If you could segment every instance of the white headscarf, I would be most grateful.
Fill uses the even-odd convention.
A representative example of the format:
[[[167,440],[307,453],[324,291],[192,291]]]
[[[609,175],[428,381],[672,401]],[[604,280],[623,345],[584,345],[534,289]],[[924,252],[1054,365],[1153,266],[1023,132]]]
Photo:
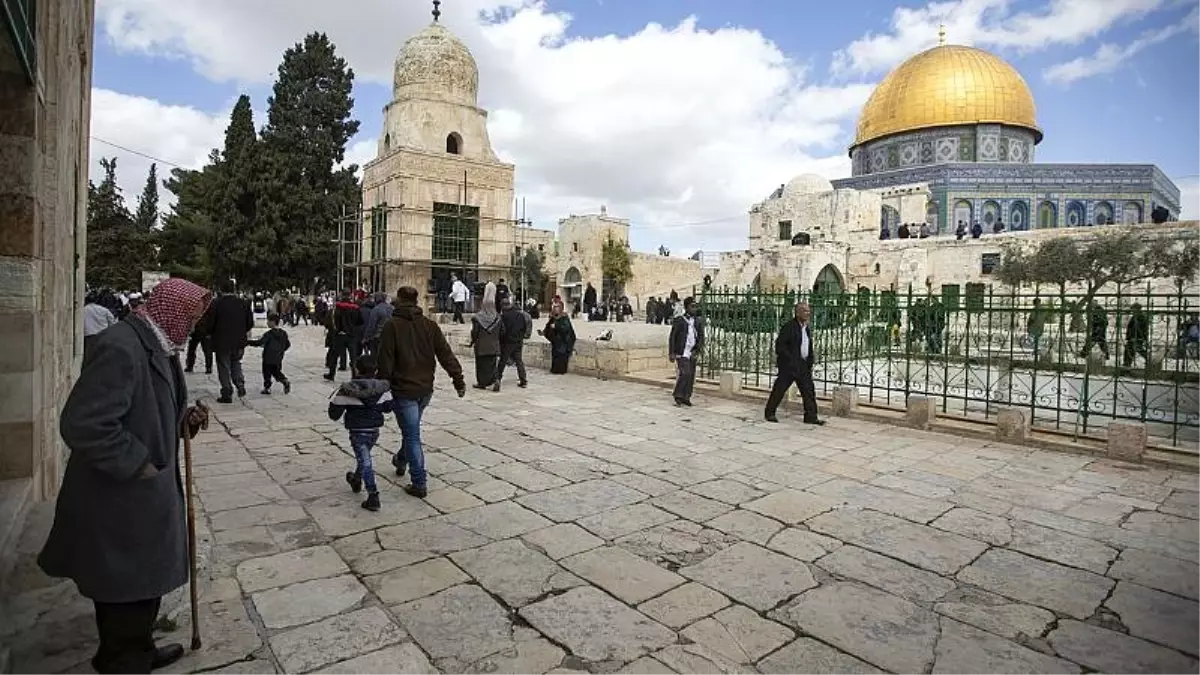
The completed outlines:
[[[488,282],[485,288],[480,307],[476,312],[475,319],[483,329],[490,332],[499,319],[499,316],[496,309],[496,300],[497,288],[496,284],[492,282]]]

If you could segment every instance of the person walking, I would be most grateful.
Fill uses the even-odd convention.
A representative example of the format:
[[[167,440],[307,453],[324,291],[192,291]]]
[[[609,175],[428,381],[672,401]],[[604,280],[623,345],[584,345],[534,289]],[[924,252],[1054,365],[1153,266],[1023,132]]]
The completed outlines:
[[[705,338],[703,321],[697,315],[697,305],[693,297],[687,297],[683,302],[684,314],[673,320],[669,338],[669,360],[675,364],[677,373],[673,395],[676,406],[692,407],[691,399],[693,392],[696,369],[696,359],[703,350]]]
[[[282,367],[285,352],[290,348],[290,340],[286,331],[280,327],[280,317],[275,314],[269,314],[267,320],[269,328],[260,338],[248,341],[248,345],[262,348],[262,372],[264,384],[261,394],[269,396],[273,378],[284,386],[284,394],[290,394],[291,388],[290,380],[283,374]]]
[[[94,602],[99,648],[90,663],[97,673],[147,673],[177,661],[185,652],[180,644],[155,645],[153,631],[163,596],[188,582],[189,563],[183,487],[178,470],[178,450],[182,432],[193,438],[208,421],[205,407],[187,407],[187,386],[178,355],[193,326],[204,312],[210,291],[187,281],[173,277],[159,283],[150,299],[132,316],[97,335],[91,358],[86,360],[61,413],[59,431],[70,452],[55,509],[54,522],[37,563],[51,577],[72,579],[81,594]]]
[[[457,274],[451,274],[452,283],[450,297],[453,304],[453,322],[459,324],[465,324],[463,315],[464,309],[469,293],[467,286],[458,278]]]
[[[504,326],[499,314],[495,309],[497,288],[496,284],[490,282],[486,285],[480,308],[473,316],[470,343],[474,351],[477,383],[474,388],[483,389],[496,383],[497,364],[500,354],[500,347],[504,334]]]
[[[375,293],[374,300],[374,305],[367,317],[363,332],[365,352],[377,356],[380,337],[385,323],[391,318],[393,309],[385,293]]]
[[[335,422],[343,418],[356,461],[355,471],[345,473],[345,479],[354,493],[360,493],[365,483],[368,494],[367,499],[360,505],[366,510],[377,511],[381,508],[371,452],[379,437],[380,429],[385,423],[385,415],[395,409],[389,382],[378,378],[376,357],[369,354],[358,357],[353,366],[353,380],[340,386],[332,394],[328,408],[328,417]]]
[[[504,278],[500,278],[496,285],[495,306],[496,311],[498,312],[502,310],[502,304],[504,300],[510,297],[510,290]]]
[[[576,335],[570,320],[561,301],[556,301],[552,304],[549,321],[541,334],[551,343],[551,374],[565,374],[568,370],[570,357],[573,352],[576,339]]]
[[[767,422],[778,422],[776,411],[792,383],[796,384],[802,397],[804,413],[803,423],[823,426],[824,421],[819,419],[812,373],[816,358],[810,326],[811,307],[806,303],[802,302],[795,305],[794,318],[782,327],[775,343],[778,372],[766,405],[764,417]]]
[[[200,331],[211,338],[220,384],[220,396],[216,401],[227,404],[232,403],[232,395],[235,389],[239,398],[245,397],[246,393],[242,364],[246,344],[254,324],[254,317],[249,303],[236,295],[232,281],[223,280],[217,285],[221,295],[211,303],[202,320]]]
[[[416,288],[405,286],[398,290],[392,319],[386,323],[381,336],[377,378],[389,381],[394,402],[394,410],[402,435],[401,449],[393,456],[392,463],[400,477],[408,468],[412,483],[404,488],[408,494],[423,499],[427,493],[427,476],[420,434],[421,417],[433,394],[435,367],[439,363],[451,378],[457,395],[463,398],[466,389],[462,367],[437,323],[425,316],[417,305],[419,295]]]
[[[502,328],[501,349],[498,367],[492,391],[500,392],[501,382],[506,365],[510,363],[516,367],[519,379],[518,387],[523,388],[527,387],[527,374],[523,358],[523,342],[531,337],[533,320],[531,316],[514,304],[511,298],[507,298],[502,303],[503,310],[501,314]]]
[[[332,312],[328,314],[327,327],[328,334],[327,341],[329,348],[326,355],[326,373],[323,377],[327,380],[334,380],[335,370],[346,371],[348,358],[352,363],[357,354],[354,342],[356,332],[361,334],[362,314],[359,307],[351,298],[350,292],[346,291],[334,306]]]
[[[1125,340],[1122,363],[1125,368],[1131,367],[1136,355],[1142,356],[1148,366],[1150,361],[1149,348],[1149,317],[1143,310],[1140,303],[1133,303],[1131,307],[1131,314],[1125,328]]]
[[[583,303],[585,315],[589,321],[592,320],[592,316],[597,303],[597,291],[590,282],[588,282],[585,289],[583,297]]]

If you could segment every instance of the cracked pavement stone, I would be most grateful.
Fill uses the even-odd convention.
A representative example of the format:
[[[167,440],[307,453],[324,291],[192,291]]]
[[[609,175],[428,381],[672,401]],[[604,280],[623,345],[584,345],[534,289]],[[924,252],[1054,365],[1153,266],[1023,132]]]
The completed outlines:
[[[450,558],[489,591],[499,596],[511,607],[520,607],[548,593],[586,584],[583,580],[568,572],[546,556],[516,539],[510,539],[474,549],[453,554]]]
[[[684,576],[702,583],[760,611],[768,610],[796,594],[817,585],[807,565],[798,561],[750,543],[741,543],[717,553],[698,564],[679,570]]]
[[[564,645],[576,656],[591,662],[610,661],[627,662],[676,642],[676,636],[672,631],[599,590],[592,587],[581,587],[522,608],[519,614],[535,628],[555,642]]]

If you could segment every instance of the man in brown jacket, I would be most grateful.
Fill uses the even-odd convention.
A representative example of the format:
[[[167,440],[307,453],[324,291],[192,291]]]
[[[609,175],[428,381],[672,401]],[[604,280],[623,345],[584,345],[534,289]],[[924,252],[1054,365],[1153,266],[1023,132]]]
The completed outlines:
[[[418,304],[418,289],[405,286],[398,290],[392,317],[384,326],[380,339],[378,359],[378,378],[390,381],[395,413],[402,435],[402,447],[391,459],[398,475],[404,475],[406,468],[411,468],[411,484],[404,489],[409,494],[423,499],[427,493],[423,450],[420,437],[420,423],[423,412],[429,403],[434,389],[435,366],[438,362],[450,376],[458,396],[463,398],[466,388],[462,368],[445,337],[436,323],[424,315]]]

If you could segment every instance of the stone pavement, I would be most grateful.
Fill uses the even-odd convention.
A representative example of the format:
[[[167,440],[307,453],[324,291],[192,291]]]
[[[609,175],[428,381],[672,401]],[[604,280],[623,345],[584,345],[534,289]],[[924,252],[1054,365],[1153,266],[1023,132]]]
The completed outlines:
[[[297,385],[290,396],[257,394],[257,351],[248,353],[251,395],[240,403],[215,408],[216,420],[194,446],[201,535],[209,552],[200,610],[205,646],[176,665],[179,672],[687,672],[1197,672],[1198,476],[843,419],[812,429],[789,415],[778,426],[760,422],[761,410],[747,402],[698,397],[695,409],[675,409],[666,390],[623,382],[532,372],[530,388],[454,396],[443,376],[423,426],[431,488],[427,502],[404,495],[386,460],[400,439],[394,423],[385,430],[374,457],[381,472],[382,511],[366,513],[341,477],[353,465],[345,432],[324,413],[331,385],[320,379],[320,332],[299,327],[285,368]],[[49,520],[41,508],[23,539],[14,595],[0,617],[0,639],[12,642],[15,671],[86,672],[95,637],[89,605],[68,584],[44,578],[31,563]],[[188,643],[187,612],[161,639]],[[213,393],[214,377],[191,377],[193,394]]]

